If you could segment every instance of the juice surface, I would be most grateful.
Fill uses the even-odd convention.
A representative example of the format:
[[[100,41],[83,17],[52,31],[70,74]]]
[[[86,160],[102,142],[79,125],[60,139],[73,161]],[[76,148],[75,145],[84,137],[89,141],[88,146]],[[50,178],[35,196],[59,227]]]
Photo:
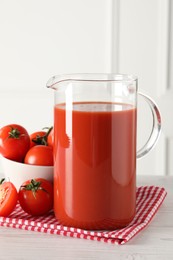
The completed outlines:
[[[113,229],[125,226],[133,219],[135,213],[136,185],[136,108],[130,105],[115,103],[94,102],[84,103],[74,103],[69,107],[62,104],[55,106],[54,115],[55,122],[54,123],[55,139],[54,154],[55,158],[54,173],[54,208],[55,214],[62,224],[75,227],[89,229]]]

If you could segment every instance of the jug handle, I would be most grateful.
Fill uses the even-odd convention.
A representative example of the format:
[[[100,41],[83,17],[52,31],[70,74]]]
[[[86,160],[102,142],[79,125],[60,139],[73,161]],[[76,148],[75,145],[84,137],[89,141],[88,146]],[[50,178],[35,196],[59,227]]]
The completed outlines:
[[[157,105],[156,104],[151,98],[146,95],[142,93],[138,93],[138,95],[142,96],[144,99],[148,104],[151,110],[152,114],[153,123],[151,133],[146,143],[142,148],[137,151],[137,159],[139,159],[141,158],[149,152],[155,145],[160,135],[161,131],[161,115]]]

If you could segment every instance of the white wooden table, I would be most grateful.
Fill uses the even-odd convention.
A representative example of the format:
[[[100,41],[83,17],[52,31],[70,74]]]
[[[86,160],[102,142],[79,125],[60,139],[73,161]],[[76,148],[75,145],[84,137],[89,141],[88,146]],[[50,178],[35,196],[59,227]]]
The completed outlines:
[[[163,204],[154,218],[147,228],[127,243],[127,244],[118,246],[101,242],[73,238],[69,238],[56,235],[52,235],[30,231],[1,227],[0,228],[0,260],[8,259],[13,260],[19,259],[22,260],[33,260],[38,259],[42,260],[49,259],[49,260],[56,259],[60,259],[65,260],[70,259],[74,260],[79,259],[92,259],[90,260],[99,259],[111,260],[116,259],[120,260],[124,259],[129,260],[142,260],[146,259],[157,260],[166,260],[173,259],[173,177],[149,176],[140,176],[137,180],[138,185],[156,185],[165,187],[168,193],[168,194]]]

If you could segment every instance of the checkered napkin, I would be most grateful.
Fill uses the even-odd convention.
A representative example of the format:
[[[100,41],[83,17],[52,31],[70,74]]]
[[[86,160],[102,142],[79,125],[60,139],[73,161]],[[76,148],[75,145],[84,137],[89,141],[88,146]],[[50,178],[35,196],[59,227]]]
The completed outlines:
[[[16,208],[12,214],[8,217],[0,217],[0,226],[10,227],[47,233],[72,237],[94,240],[108,243],[119,244],[124,244],[127,242],[147,226],[154,216],[164,200],[167,194],[164,188],[160,187],[150,186],[144,186],[137,188],[137,205],[135,218],[133,220],[127,227],[121,229],[117,229],[112,231],[90,231],[77,228],[62,226],[56,219],[53,212],[52,212],[45,216],[37,217],[30,216],[24,212],[18,204]]]

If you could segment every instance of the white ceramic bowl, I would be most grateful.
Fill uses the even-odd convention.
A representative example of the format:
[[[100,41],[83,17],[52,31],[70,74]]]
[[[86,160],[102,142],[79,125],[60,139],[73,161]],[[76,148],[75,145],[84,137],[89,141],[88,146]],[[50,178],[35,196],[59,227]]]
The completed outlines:
[[[31,165],[17,162],[13,161],[1,156],[1,162],[3,173],[5,178],[10,181],[15,185],[18,190],[20,186],[21,186],[23,182],[29,180],[29,179],[42,178],[49,180],[49,181],[53,182],[53,166],[43,166]]]

